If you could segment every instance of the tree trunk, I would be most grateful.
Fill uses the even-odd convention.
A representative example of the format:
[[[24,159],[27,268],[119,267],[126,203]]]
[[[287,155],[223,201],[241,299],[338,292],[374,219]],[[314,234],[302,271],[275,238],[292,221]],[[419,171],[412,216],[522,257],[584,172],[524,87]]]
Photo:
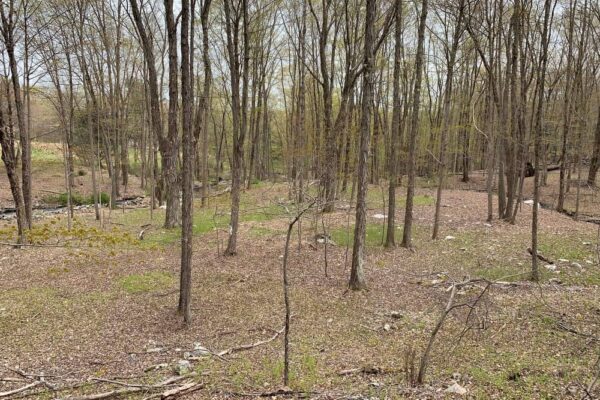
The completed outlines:
[[[394,60],[393,83],[393,110],[391,132],[390,158],[388,164],[389,168],[388,207],[387,227],[385,247],[392,248],[396,246],[395,237],[396,189],[398,181],[398,155],[401,136],[401,126],[402,104],[400,88],[400,75],[402,64],[402,48],[403,44],[402,31],[402,12],[403,4],[402,0],[395,0],[395,41]]]
[[[11,131],[4,118],[4,113],[0,105],[0,142],[2,153],[2,159],[4,163],[13,199],[15,205],[17,225],[17,232],[18,236],[17,243],[22,244],[26,243],[26,239],[24,233],[26,227],[25,212],[25,208],[22,191],[17,173],[17,164],[14,141]],[[10,100],[7,95],[7,101],[10,102]]]
[[[443,186],[447,171],[446,162],[446,150],[449,131],[451,124],[451,104],[453,92],[454,68],[455,61],[460,39],[463,31],[462,23],[464,6],[464,0],[460,0],[460,4],[456,5],[459,9],[459,13],[454,30],[453,40],[448,57],[446,83],[444,97],[443,114],[443,118],[440,141],[439,172],[434,221],[432,237],[434,240],[438,238]]]
[[[180,291],[178,311],[183,317],[186,323],[191,323],[191,280],[193,241],[193,185],[195,146],[192,129],[193,111],[193,97],[190,66],[193,53],[190,49],[190,0],[182,0],[181,19],[181,60],[182,133],[183,158],[182,165],[182,191],[183,195],[182,208],[182,230],[181,253],[180,286]]]
[[[419,23],[417,51],[415,63],[415,74],[411,122],[408,153],[409,158],[407,171],[408,178],[406,204],[403,234],[402,247],[409,248],[412,246],[412,228],[414,192],[415,192],[417,139],[419,128],[419,114],[420,104],[421,84],[423,72],[424,44],[426,23],[428,10],[428,0],[423,0]]]
[[[172,228],[176,226],[180,223],[180,215],[179,211],[180,205],[180,188],[178,182],[177,162],[178,152],[178,130],[177,126],[178,110],[178,69],[177,34],[177,27],[173,11],[173,4],[174,0],[164,0],[166,15],[165,14],[168,40],[169,88],[168,127],[167,140],[163,140],[161,144],[163,161],[163,175],[165,196],[167,205],[165,219],[165,228]]]
[[[13,89],[13,94],[17,117],[19,132],[19,136],[21,151],[21,169],[22,193],[24,208],[24,217],[25,223],[24,228],[31,229],[32,223],[32,204],[31,171],[31,153],[29,133],[27,128],[17,65],[17,61],[15,53],[16,40],[14,36],[17,22],[15,19],[17,16],[15,9],[14,0],[8,0],[8,13],[6,13],[5,7],[5,2],[0,2],[0,15],[2,24],[1,29],[5,48],[8,55],[9,66]]]
[[[366,16],[365,25],[363,91],[361,110],[360,137],[357,179],[358,188],[357,193],[355,227],[351,271],[349,283],[349,288],[353,290],[361,290],[366,288],[364,273],[364,253],[366,229],[366,200],[368,185],[367,180],[370,132],[371,128],[371,117],[373,101],[373,90],[374,50],[374,25],[376,9],[376,0],[366,0]]]
[[[538,100],[535,123],[535,150],[534,148],[535,160],[534,191],[532,218],[532,267],[531,280],[536,282],[540,280],[538,264],[538,223],[539,193],[541,166],[541,160],[540,155],[542,142],[543,124],[542,126],[543,116],[543,109],[545,90],[545,82],[548,57],[549,27],[549,23],[551,16],[552,0],[545,0],[544,11],[544,17],[542,37],[541,52],[538,73]]]
[[[593,186],[595,185],[596,178],[597,172],[600,166],[600,104],[598,110],[598,114],[596,127],[594,137],[594,141],[593,154],[590,163],[589,171],[587,181],[588,185]]]

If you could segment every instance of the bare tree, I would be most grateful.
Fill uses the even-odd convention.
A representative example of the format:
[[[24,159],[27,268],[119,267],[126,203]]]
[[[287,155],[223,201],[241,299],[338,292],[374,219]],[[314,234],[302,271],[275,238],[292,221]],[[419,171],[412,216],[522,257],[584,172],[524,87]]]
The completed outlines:
[[[367,176],[371,122],[371,116],[373,100],[373,76],[375,59],[374,46],[374,24],[377,6],[375,0],[366,0],[366,12],[364,46],[364,66],[362,96],[359,151],[358,157],[357,180],[358,187],[357,192],[355,227],[351,272],[349,283],[349,288],[353,290],[361,290],[367,288],[364,276],[364,254],[366,227],[366,199],[368,187]]]
[[[231,103],[233,126],[233,146],[232,169],[231,204],[230,233],[227,247],[225,251],[225,255],[235,255],[237,251],[237,234],[239,222],[239,211],[241,192],[242,167],[244,151],[244,143],[246,132],[246,115],[248,91],[249,61],[249,52],[250,48],[249,37],[248,5],[246,0],[238,1],[236,8],[232,7],[233,0],[225,0],[224,4],[228,59],[229,63],[231,87]],[[242,23],[242,42],[240,45],[240,19]],[[240,82],[242,86],[242,92],[240,97]]]
[[[538,91],[537,108],[535,116],[535,145],[534,149],[535,159],[534,194],[532,216],[532,243],[531,247],[532,261],[532,268],[531,279],[534,281],[539,281],[538,255],[538,222],[540,181],[541,167],[541,150],[543,130],[543,110],[545,90],[545,83],[548,59],[548,49],[550,37],[550,21],[554,8],[552,0],[545,0],[544,6],[543,29],[541,39],[540,59],[538,69]]]
[[[5,117],[3,106],[0,102],[0,142],[2,159],[5,166],[8,179],[15,207],[17,226],[17,230],[18,238],[17,243],[21,244],[26,243],[26,238],[23,231],[26,229],[25,209],[22,190],[17,173],[17,161],[15,144],[15,140],[12,129],[8,126],[9,122]],[[6,89],[6,102],[10,102],[8,84],[8,80],[4,77],[0,83],[0,87],[4,86]]]
[[[446,45],[445,49],[446,65],[447,69],[443,105],[443,120],[442,124],[439,161],[439,172],[434,221],[432,237],[434,240],[438,238],[443,187],[447,171],[446,160],[446,150],[449,131],[451,124],[451,105],[453,90],[454,71],[459,43],[464,30],[463,24],[464,8],[464,0],[459,0],[457,7],[457,15],[450,48]]]
[[[193,241],[193,193],[195,148],[192,128],[193,112],[193,94],[191,80],[191,72],[190,68],[193,56],[190,44],[190,14],[194,14],[190,10],[190,0],[182,0],[181,19],[181,62],[182,138],[183,155],[182,168],[182,191],[183,195],[182,208],[182,231],[181,254],[180,285],[180,293],[178,311],[182,315],[186,323],[191,323],[191,280]]]
[[[393,83],[393,111],[391,131],[391,139],[389,163],[388,215],[387,220],[387,229],[385,247],[392,248],[396,246],[395,239],[396,188],[398,181],[398,154],[401,137],[402,123],[402,103],[400,87],[401,82],[402,54],[403,38],[402,36],[403,0],[395,0],[395,39],[394,60]]]
[[[425,30],[428,11],[428,0],[423,0],[421,8],[418,30],[417,46],[417,50],[415,62],[415,73],[414,86],[412,98],[412,109],[411,124],[409,133],[408,160],[408,178],[406,204],[403,233],[402,247],[409,248],[412,246],[412,230],[413,208],[416,174],[416,150],[417,138],[419,130],[419,117],[421,88],[423,68]]]
[[[31,153],[29,133],[27,127],[23,103],[17,63],[15,31],[17,27],[17,21],[18,11],[14,0],[8,0],[8,2],[0,1],[0,30],[8,58],[15,106],[19,131],[19,139],[21,150],[21,167],[22,191],[24,206],[25,228],[30,229],[32,224],[31,164]]]

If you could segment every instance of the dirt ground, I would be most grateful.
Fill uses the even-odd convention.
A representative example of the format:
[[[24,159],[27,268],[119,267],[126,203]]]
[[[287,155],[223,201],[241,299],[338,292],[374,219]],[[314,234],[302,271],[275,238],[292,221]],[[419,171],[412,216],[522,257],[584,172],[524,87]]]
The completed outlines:
[[[290,335],[291,371],[288,396],[276,394],[282,388],[284,311],[281,270],[287,224],[295,207],[287,202],[287,186],[262,183],[244,193],[237,256],[221,256],[226,241],[228,197],[214,197],[206,209],[196,205],[194,221],[193,322],[185,327],[176,313],[179,263],[179,231],[160,228],[164,210],[132,209],[105,212],[102,226],[88,213],[78,212],[74,229],[66,231],[64,214],[40,219],[29,235],[31,242],[47,246],[23,248],[0,246],[0,393],[35,385],[10,397],[43,399],[70,398],[122,390],[122,398],[152,398],[177,385],[154,386],[177,373],[184,373],[178,384],[189,383],[196,390],[183,398],[210,398],[297,397],[331,399],[467,398],[488,399],[580,399],[600,396],[592,383],[599,373],[600,275],[598,260],[598,227],[543,208],[540,214],[540,252],[554,264],[540,263],[542,280],[538,285],[528,281],[531,259],[529,255],[531,206],[523,205],[515,226],[497,220],[486,225],[486,193],[470,190],[446,190],[442,205],[442,240],[430,240],[434,208],[433,189],[419,188],[415,210],[414,249],[385,249],[381,246],[383,223],[380,187],[370,187],[367,235],[366,275],[368,292],[347,292],[351,256],[353,211],[342,207],[324,217],[310,211],[303,219],[300,230],[294,230],[289,263],[292,319]],[[409,379],[450,296],[451,284],[473,278],[502,282],[488,287],[483,280],[456,293],[456,303],[477,306],[457,308],[447,317],[434,342],[424,385],[412,386]],[[0,242],[9,243],[14,239],[13,223],[0,220]],[[398,189],[397,238],[402,234],[404,188]],[[336,244],[315,244],[314,235],[325,230]],[[455,383],[468,390],[464,396],[449,394],[446,389]]]

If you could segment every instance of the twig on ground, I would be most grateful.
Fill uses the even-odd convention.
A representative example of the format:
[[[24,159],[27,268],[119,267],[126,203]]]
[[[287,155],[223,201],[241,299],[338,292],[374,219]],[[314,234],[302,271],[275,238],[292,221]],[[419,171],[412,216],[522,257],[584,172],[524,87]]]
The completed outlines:
[[[136,393],[162,390],[171,385],[182,380],[187,379],[196,375],[196,372],[181,376],[174,376],[154,385],[132,384],[111,380],[95,378],[89,379],[92,381],[108,383],[126,386],[125,388],[113,390],[105,392],[88,395],[67,397],[65,400],[100,400],[122,396]],[[191,389],[197,390],[203,387],[203,384],[193,382],[184,384],[175,388],[167,390],[161,394],[150,396],[150,398],[172,399],[184,394],[189,393]]]
[[[295,391],[287,389],[281,389],[276,391],[270,392],[220,392],[231,396],[242,397],[275,397],[279,396],[286,397],[295,396],[293,397],[303,398],[316,395],[320,393],[316,392]]]
[[[41,381],[36,381],[32,383],[31,383],[20,388],[5,392],[0,392],[0,398],[8,397],[18,393],[20,393],[35,387],[44,383]]]
[[[243,345],[235,347],[230,348],[216,353],[216,355],[220,357],[231,354],[251,349],[268,343],[274,341],[277,337],[283,333],[284,328],[276,331],[274,335],[267,339],[255,342],[255,343]]]

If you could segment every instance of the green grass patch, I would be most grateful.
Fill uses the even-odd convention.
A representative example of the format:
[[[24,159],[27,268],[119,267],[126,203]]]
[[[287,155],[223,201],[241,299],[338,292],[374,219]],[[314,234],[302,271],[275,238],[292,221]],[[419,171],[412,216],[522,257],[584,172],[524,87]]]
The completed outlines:
[[[138,228],[151,222],[154,228],[147,230],[141,245],[147,247],[165,246],[177,242],[182,237],[180,228],[166,229],[162,227],[164,220],[165,213],[164,209],[153,210],[153,220],[150,220],[150,211],[146,209],[138,209],[122,214],[116,213],[114,218],[118,218],[118,222],[126,226]],[[230,207],[228,202],[221,200],[205,208],[199,207],[199,199],[195,205],[193,220],[193,235],[200,236],[212,232],[216,229],[227,229],[230,222]],[[241,201],[239,219],[240,223],[249,222],[263,222],[284,216],[284,212],[280,206],[273,204],[261,207],[256,204],[256,199],[246,198]],[[256,232],[257,236],[266,232]]]
[[[383,207],[385,197],[386,207],[387,205],[388,196],[387,185],[384,189],[383,198],[382,193],[380,188],[376,186],[371,186],[367,194],[367,202],[370,208]],[[414,206],[430,206],[435,204],[435,198],[429,195],[425,194],[423,195],[415,195],[413,198],[413,202]],[[405,207],[406,203],[406,199],[404,191],[401,193],[397,193],[396,198],[396,204],[397,208],[401,208]]]
[[[134,274],[124,277],[119,280],[119,286],[127,292],[131,294],[145,293],[169,288],[175,283],[175,279],[172,274],[162,271],[152,271],[141,274]]]
[[[365,242],[367,246],[372,247],[381,246],[385,237],[385,225],[379,224],[367,224],[366,231]],[[352,224],[349,229],[343,228],[338,228],[332,229],[329,233],[333,242],[340,246],[352,246],[354,239],[354,232],[355,228]]]
[[[539,246],[539,251],[545,256],[552,260],[565,259],[572,261],[582,261],[586,259],[595,259],[593,243],[596,241],[591,238],[584,238],[580,236],[570,235],[564,235],[546,234],[540,233]]]
[[[42,164],[59,163],[63,163],[63,157],[58,149],[54,151],[41,147],[35,146],[35,143],[31,149],[31,157],[32,163]]]
[[[277,233],[276,231],[265,227],[259,226],[252,226],[250,229],[250,234],[255,237],[263,237],[273,235]]]

